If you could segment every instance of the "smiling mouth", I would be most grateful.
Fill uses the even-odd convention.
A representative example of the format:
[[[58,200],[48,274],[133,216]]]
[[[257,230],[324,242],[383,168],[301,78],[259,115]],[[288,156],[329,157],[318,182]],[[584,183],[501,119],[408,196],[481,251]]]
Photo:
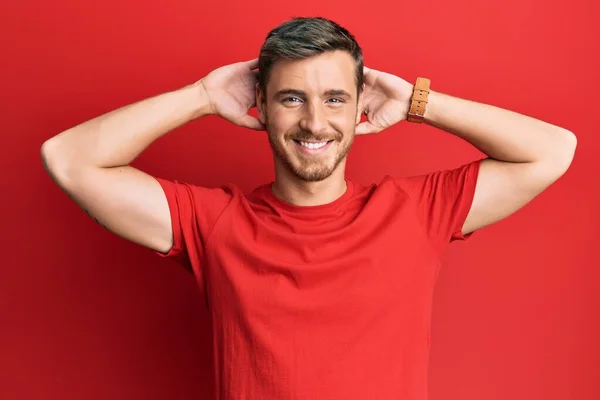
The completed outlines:
[[[308,142],[294,139],[294,146],[299,153],[308,156],[318,156],[327,152],[330,147],[331,149],[332,143],[336,140],[318,141],[320,142],[312,141]]]
[[[310,150],[314,150],[319,149],[324,147],[330,143],[334,141],[333,140],[329,140],[316,142],[312,141],[311,142],[298,140],[294,139],[294,142],[302,147]]]

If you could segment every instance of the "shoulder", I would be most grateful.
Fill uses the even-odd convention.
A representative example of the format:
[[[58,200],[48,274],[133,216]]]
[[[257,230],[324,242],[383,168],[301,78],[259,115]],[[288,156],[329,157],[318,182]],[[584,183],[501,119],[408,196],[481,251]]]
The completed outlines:
[[[411,197],[420,197],[429,194],[437,193],[444,191],[460,190],[465,188],[465,186],[473,185],[476,181],[482,160],[476,160],[453,167],[400,177],[388,177],[394,186],[400,191]]]
[[[206,186],[181,180],[172,180],[159,177],[155,177],[162,188],[172,208],[188,208],[207,210],[217,210],[225,207],[237,199],[244,197],[244,192],[238,185],[231,183],[222,184],[217,186]]]

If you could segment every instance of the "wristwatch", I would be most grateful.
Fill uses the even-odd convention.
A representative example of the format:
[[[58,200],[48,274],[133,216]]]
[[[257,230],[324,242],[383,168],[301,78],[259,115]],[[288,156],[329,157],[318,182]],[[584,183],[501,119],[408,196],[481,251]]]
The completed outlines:
[[[423,77],[418,77],[415,84],[413,89],[413,93],[411,97],[411,101],[410,108],[408,113],[407,122],[422,123],[424,119],[424,116],[430,90],[430,79]]]

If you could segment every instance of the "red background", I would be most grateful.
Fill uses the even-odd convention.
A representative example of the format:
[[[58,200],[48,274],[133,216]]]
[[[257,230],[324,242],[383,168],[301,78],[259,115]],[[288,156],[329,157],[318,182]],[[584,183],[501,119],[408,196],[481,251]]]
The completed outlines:
[[[39,1],[3,2],[0,27],[2,49],[0,162],[2,259],[0,273],[0,396],[4,399],[209,399],[212,387],[209,325],[192,277],[170,261],[166,261],[99,228],[53,184],[43,170],[38,151],[43,141],[67,128],[118,107],[193,82],[218,66],[255,57],[268,30],[293,15],[322,15],[338,21],[353,32],[364,49],[366,64],[414,81],[418,75],[430,77],[435,90],[512,109],[570,129],[577,134],[580,143],[572,167],[562,179],[517,214],[474,235],[471,242],[450,247],[439,280],[433,319],[430,389],[432,400],[600,399],[600,253],[598,249],[598,129],[594,122],[598,116],[600,8],[595,0],[549,2],[545,0],[401,2],[306,1],[299,3],[234,1],[207,3],[196,1]],[[248,190],[272,177],[272,161],[266,135],[235,127],[213,116],[193,122],[153,144],[134,164],[152,174],[213,186],[232,180]],[[358,138],[350,154],[347,175],[362,182],[378,181],[385,174],[410,174],[459,165],[481,155],[472,146],[432,127],[403,123],[381,133]]]

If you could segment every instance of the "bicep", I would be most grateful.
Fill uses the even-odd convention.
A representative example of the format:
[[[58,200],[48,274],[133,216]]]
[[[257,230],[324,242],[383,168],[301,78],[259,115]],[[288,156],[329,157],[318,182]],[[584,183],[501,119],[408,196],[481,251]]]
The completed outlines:
[[[548,163],[537,162],[527,163],[519,163],[505,162],[487,158],[481,162],[473,200],[471,207],[463,226],[462,231],[464,235],[499,221],[509,216],[527,204],[555,181],[560,174],[549,167]]]
[[[141,171],[130,166],[109,168],[83,168],[64,181],[59,183],[63,190],[84,210],[98,223],[110,231],[128,240],[146,247],[166,254],[173,244],[173,236],[170,211],[166,196],[159,182],[153,177]]]

